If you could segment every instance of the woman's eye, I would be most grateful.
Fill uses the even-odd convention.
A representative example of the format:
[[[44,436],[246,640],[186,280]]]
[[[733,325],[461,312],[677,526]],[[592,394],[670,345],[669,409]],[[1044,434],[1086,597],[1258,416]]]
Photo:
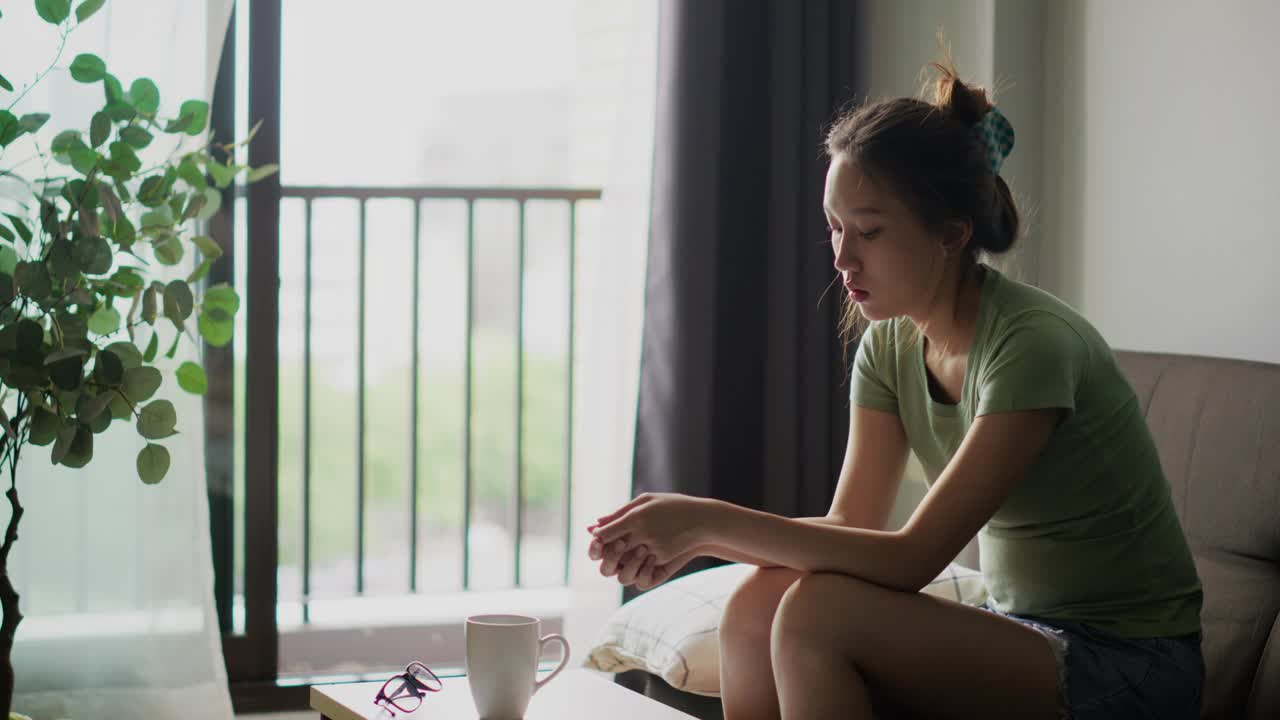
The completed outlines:
[[[875,238],[880,232],[879,228],[868,231],[857,231],[860,237],[866,240],[870,240]]]

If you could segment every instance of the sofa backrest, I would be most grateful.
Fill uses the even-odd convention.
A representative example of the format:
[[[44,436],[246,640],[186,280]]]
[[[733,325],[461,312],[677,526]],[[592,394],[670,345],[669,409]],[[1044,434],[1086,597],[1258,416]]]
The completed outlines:
[[[1156,442],[1181,522],[1187,535],[1204,588],[1203,626],[1207,679],[1202,716],[1208,718],[1280,719],[1280,438],[1280,365],[1214,358],[1117,351],[1117,361],[1134,388]]]

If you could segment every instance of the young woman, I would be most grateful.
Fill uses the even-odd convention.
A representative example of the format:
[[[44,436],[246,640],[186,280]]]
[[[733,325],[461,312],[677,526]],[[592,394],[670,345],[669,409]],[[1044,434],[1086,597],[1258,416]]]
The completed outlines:
[[[982,89],[963,84],[949,63],[934,66],[940,73],[932,103],[906,97],[867,104],[835,122],[826,141],[830,161],[823,198],[836,268],[848,293],[845,336],[863,319],[868,321],[853,361],[850,432],[844,463],[829,514],[820,518],[785,518],[712,500],[671,494],[644,494],[596,522],[590,552],[605,574],[647,588],[664,580],[698,554],[760,566],[733,592],[721,626],[721,689],[726,718],[866,718],[883,705],[926,717],[1107,718],[1198,718],[1204,670],[1200,647],[1201,586],[1142,412],[1106,343],[1089,323],[1064,302],[982,264],[980,256],[1008,251],[1018,235],[1019,215],[999,169],[1012,147],[1013,130]],[[977,534],[989,606],[969,607],[918,593]],[[930,482],[929,492],[900,531],[884,529],[910,450],[918,456]]]

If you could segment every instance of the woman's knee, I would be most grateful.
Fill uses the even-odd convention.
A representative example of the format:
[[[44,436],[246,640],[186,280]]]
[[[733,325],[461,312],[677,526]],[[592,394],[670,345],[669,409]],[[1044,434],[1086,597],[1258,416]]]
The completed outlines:
[[[863,619],[873,624],[880,612],[877,608],[887,590],[856,578],[834,573],[812,573],[790,585],[781,598],[774,616],[771,630],[774,641],[788,639],[803,642],[807,638],[826,635],[831,631],[832,612],[840,613],[842,626],[860,626]]]
[[[805,573],[787,568],[756,568],[742,580],[727,601],[721,624],[721,635],[733,638],[768,638],[774,615],[783,596]]]

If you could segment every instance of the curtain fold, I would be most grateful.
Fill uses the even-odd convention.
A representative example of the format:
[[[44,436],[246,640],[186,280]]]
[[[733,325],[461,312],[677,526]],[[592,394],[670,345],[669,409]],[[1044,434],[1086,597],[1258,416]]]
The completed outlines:
[[[157,396],[174,402],[181,433],[165,441],[173,460],[165,481],[153,487],[140,483],[134,461],[143,443],[130,423],[118,423],[95,439],[95,458],[81,471],[50,464],[48,447],[26,447],[19,465],[18,489],[25,511],[10,567],[26,618],[18,629],[13,655],[16,678],[14,710],[40,720],[58,718],[176,717],[218,720],[233,718],[212,594],[213,582],[204,462],[202,401],[178,389],[171,371],[198,351],[184,340]],[[91,113],[102,106],[102,86],[73,82],[66,68],[77,53],[96,53],[127,88],[137,77],[151,77],[161,92],[161,116],[176,116],[179,104],[188,99],[208,100],[233,0],[113,0],[70,35],[58,66],[15,107],[13,112],[50,112],[52,117],[37,139],[46,148],[54,133],[70,127],[88,128]],[[58,30],[40,20],[30,2],[24,7],[5,8],[0,24],[0,47],[5,47],[4,73],[16,86],[29,81],[51,60],[58,47]],[[140,156],[146,165],[173,151],[174,137],[161,134]],[[0,501],[0,522],[8,522],[9,503]],[[19,169],[27,175],[41,174],[34,163]],[[185,276],[191,267],[176,267],[173,276]],[[203,140],[188,137],[188,147]]]
[[[659,72],[653,194],[633,480],[633,492],[676,492],[712,497],[789,516],[825,514],[842,462],[848,424],[848,375],[836,330],[841,300],[821,207],[826,161],[821,146],[826,127],[859,90],[861,3],[821,0],[783,3],[760,0],[674,2],[661,5]],[[705,559],[686,568],[686,572],[714,564]]]

